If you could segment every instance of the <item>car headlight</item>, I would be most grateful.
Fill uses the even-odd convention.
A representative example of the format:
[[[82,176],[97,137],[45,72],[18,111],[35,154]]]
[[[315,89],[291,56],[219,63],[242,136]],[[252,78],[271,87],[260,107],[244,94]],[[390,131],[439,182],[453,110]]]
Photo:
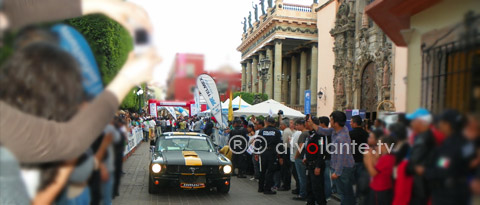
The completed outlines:
[[[229,165],[225,165],[223,168],[223,172],[226,174],[230,174],[232,171],[232,167]]]
[[[159,173],[161,170],[161,166],[158,164],[153,164],[152,167],[152,171],[155,173]]]

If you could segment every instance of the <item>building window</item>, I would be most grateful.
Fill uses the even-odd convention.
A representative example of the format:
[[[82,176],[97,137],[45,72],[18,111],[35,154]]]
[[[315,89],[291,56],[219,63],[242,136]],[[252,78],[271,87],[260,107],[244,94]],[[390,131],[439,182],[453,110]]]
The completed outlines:
[[[422,94],[421,105],[435,113],[439,113],[448,108],[458,110],[464,113],[480,110],[478,103],[479,99],[478,93],[480,88],[480,33],[474,31],[472,32],[468,31],[469,25],[461,29],[462,25],[455,26],[450,29],[445,30],[445,35],[434,35],[438,39],[428,39],[429,42],[433,42],[431,46],[422,45]],[[478,24],[480,22],[478,16],[474,19]],[[445,39],[458,39],[453,41],[445,41]],[[457,30],[462,32],[456,32]]]
[[[188,78],[195,78],[195,65],[193,64],[187,64],[186,67],[186,74]]]

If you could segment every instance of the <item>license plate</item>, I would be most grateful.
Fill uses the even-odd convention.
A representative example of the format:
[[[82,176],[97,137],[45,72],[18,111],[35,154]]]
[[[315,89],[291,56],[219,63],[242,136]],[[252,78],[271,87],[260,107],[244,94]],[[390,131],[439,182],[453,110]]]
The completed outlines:
[[[205,184],[203,183],[180,183],[180,186],[181,188],[192,189],[205,188]]]

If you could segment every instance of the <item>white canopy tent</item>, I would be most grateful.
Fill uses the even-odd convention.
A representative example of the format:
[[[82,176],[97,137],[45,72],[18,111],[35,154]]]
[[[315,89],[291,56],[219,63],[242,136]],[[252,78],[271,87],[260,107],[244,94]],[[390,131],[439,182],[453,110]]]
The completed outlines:
[[[234,111],[234,116],[247,116],[251,115],[260,116],[267,116],[271,115],[274,117],[276,117],[279,110],[282,110],[284,114],[284,117],[293,118],[301,117],[305,117],[305,115],[301,113],[301,112],[288,107],[272,99],[271,99],[255,105],[254,105],[250,107],[239,109],[241,110]]]
[[[232,100],[232,107],[235,109],[239,108],[239,103],[241,108],[242,109],[247,107],[251,107],[252,105],[246,102],[239,96],[238,96]],[[229,97],[225,102],[222,103],[222,109],[228,109],[230,101]]]
[[[242,108],[240,109],[244,109],[248,107],[249,107],[253,106],[243,100],[243,99],[238,96],[232,100],[232,108],[234,109],[238,109],[240,101],[241,101],[240,107]],[[230,99],[228,98],[226,101],[221,104],[222,108],[222,114],[227,114],[228,116],[228,112]],[[209,109],[207,110],[200,112],[202,113],[209,113],[212,111]]]

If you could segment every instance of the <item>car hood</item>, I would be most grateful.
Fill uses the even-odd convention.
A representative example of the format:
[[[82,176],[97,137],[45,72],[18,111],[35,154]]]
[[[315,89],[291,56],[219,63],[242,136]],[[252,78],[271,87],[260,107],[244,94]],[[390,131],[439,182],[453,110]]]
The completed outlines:
[[[163,162],[168,165],[183,165],[190,166],[221,165],[223,164],[219,157],[223,157],[216,154],[218,153],[213,152],[197,151],[165,151],[160,154],[163,156]]]

